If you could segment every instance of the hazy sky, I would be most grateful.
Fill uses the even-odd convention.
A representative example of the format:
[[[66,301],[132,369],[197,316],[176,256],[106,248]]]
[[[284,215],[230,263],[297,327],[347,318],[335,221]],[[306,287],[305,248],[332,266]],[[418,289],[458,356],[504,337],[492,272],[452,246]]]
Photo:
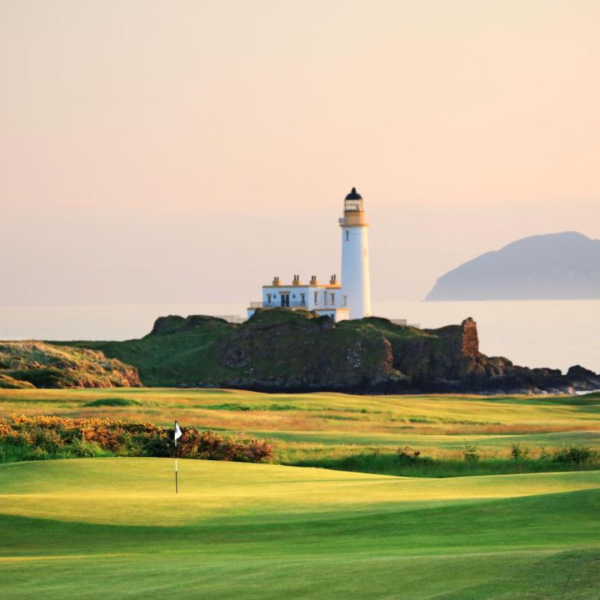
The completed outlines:
[[[571,230],[600,238],[600,0],[364,0],[239,0],[0,0],[0,304],[110,304],[258,300],[261,286],[277,274],[287,281],[293,274],[327,276],[340,270],[341,238],[337,224],[345,194],[355,185],[365,198],[370,221],[373,296],[381,300],[423,298],[440,274],[464,261],[526,235]]]

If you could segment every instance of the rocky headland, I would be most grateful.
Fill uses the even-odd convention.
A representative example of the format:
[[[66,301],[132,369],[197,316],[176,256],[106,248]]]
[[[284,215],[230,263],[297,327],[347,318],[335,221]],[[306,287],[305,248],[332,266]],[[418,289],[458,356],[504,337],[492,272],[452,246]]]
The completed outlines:
[[[270,392],[334,391],[367,394],[438,393],[529,394],[575,393],[600,389],[600,375],[576,365],[566,373],[552,369],[533,369],[514,365],[508,358],[487,356],[480,352],[477,325],[470,317],[461,324],[435,329],[422,329],[394,324],[388,320],[374,317],[338,323],[310,312],[274,309],[258,311],[246,324],[231,324],[221,319],[204,316],[177,317],[160,317],[148,335],[140,339],[121,342],[70,342],[66,346],[95,350],[123,365],[131,366],[146,386],[166,386],[233,388]]]

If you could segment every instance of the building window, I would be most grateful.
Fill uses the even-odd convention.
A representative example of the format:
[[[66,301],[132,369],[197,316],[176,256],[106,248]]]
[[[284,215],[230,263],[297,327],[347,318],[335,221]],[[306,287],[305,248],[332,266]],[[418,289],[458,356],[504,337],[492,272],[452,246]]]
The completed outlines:
[[[305,297],[305,293],[301,293],[300,296],[301,305],[304,306],[305,306],[306,302]]]
[[[347,297],[345,294],[343,297],[344,306],[347,306]]]
[[[345,240],[348,241],[349,241],[349,232],[350,234],[349,230],[346,230],[345,233]]]
[[[331,304],[334,305],[335,305],[335,294],[333,293],[331,293]]]
[[[314,301],[315,305],[318,305],[318,292],[314,292]]]
[[[272,295],[271,294],[267,294],[267,303],[270,304],[271,304]]]

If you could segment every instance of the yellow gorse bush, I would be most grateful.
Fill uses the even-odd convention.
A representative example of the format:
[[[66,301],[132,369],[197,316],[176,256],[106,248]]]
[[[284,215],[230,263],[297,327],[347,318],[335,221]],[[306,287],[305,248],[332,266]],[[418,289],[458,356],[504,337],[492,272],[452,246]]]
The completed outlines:
[[[7,419],[0,419],[0,446],[5,445],[28,447],[36,453],[31,458],[38,458],[62,452],[73,456],[94,456],[94,449],[126,456],[171,456],[174,452],[173,429],[158,426],[151,423],[131,423],[113,419],[75,419],[53,416],[35,416],[13,415]],[[178,443],[178,457],[244,462],[258,462],[271,460],[274,455],[274,445],[264,440],[234,438],[220,435],[211,430],[203,431],[193,428],[183,428],[183,434]]]

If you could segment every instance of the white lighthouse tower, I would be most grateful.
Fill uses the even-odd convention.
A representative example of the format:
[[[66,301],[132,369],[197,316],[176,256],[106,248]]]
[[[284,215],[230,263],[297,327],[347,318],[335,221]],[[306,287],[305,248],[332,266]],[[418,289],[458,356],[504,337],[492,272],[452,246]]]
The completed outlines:
[[[370,278],[369,271],[368,236],[368,225],[364,208],[364,201],[353,187],[351,192],[346,196],[344,204],[344,217],[338,221],[342,230],[342,292],[344,303],[349,309],[350,320],[371,316]]]

